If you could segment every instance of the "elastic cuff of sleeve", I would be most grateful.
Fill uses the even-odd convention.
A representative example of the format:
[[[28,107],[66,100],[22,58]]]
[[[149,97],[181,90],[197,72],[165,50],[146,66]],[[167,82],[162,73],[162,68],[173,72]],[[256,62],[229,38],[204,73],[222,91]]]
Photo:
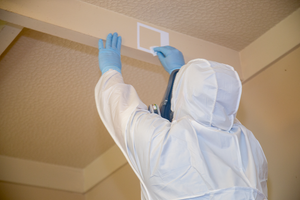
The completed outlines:
[[[103,74],[108,71],[109,71],[109,69],[115,70],[119,72],[120,73],[121,73],[121,69],[118,67],[112,66],[108,66],[110,67],[106,67],[103,69],[102,70],[100,69],[102,73]]]

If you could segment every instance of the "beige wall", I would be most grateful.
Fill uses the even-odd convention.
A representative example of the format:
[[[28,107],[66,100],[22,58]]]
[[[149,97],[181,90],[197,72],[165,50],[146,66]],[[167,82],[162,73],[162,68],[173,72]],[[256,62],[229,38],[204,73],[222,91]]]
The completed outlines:
[[[240,108],[238,114],[238,118],[245,126],[251,130],[260,142],[268,160],[269,170],[269,178],[268,183],[270,200],[300,200],[300,107],[300,47],[298,47],[280,59],[265,70],[244,84],[242,98]]]

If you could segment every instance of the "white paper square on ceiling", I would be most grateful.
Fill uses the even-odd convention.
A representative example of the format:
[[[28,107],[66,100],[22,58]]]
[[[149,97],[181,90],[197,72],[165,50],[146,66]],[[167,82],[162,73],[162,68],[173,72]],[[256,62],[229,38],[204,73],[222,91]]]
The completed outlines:
[[[169,33],[166,32],[155,28],[141,23],[137,22],[137,48],[140,50],[153,54],[155,57],[156,53],[152,49],[158,45],[153,45],[148,48],[150,49],[141,46],[141,27],[145,28],[158,33],[160,34],[160,45],[158,46],[165,46],[169,45]]]

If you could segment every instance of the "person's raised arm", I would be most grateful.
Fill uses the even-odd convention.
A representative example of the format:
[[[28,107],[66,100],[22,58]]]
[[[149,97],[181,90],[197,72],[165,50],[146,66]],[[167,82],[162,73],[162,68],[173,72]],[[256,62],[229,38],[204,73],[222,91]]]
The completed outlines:
[[[101,38],[99,41],[99,65],[102,75],[95,89],[96,106],[101,119],[106,128],[117,144],[121,149],[126,157],[127,156],[126,151],[125,136],[126,128],[131,116],[140,111],[148,112],[147,107],[140,99],[134,88],[130,85],[124,83],[121,71],[121,59],[120,52],[122,40],[117,33],[107,35],[105,47]]]
[[[183,55],[179,50],[173,47],[169,46],[165,46],[161,47],[158,47],[154,48],[154,51],[157,52],[157,55],[161,63],[166,71],[170,74],[176,69],[180,69],[185,63]]]

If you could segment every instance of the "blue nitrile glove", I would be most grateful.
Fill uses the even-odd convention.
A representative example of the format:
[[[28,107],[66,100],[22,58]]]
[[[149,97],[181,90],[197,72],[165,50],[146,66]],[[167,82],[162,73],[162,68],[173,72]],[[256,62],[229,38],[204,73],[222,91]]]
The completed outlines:
[[[122,40],[121,36],[119,36],[119,38],[117,33],[111,34],[111,33],[107,36],[105,48],[104,47],[102,39],[100,39],[98,44],[99,50],[99,57],[98,55],[99,61],[99,66],[102,73],[103,74],[109,70],[110,69],[116,70],[117,71],[121,73],[121,68],[122,66],[121,61],[121,57],[120,52]]]
[[[161,47],[157,47],[153,49],[156,52],[159,59],[165,70],[170,74],[171,74],[173,70],[178,69],[180,69],[185,63],[183,55],[179,50],[173,47],[169,46],[165,46]]]

